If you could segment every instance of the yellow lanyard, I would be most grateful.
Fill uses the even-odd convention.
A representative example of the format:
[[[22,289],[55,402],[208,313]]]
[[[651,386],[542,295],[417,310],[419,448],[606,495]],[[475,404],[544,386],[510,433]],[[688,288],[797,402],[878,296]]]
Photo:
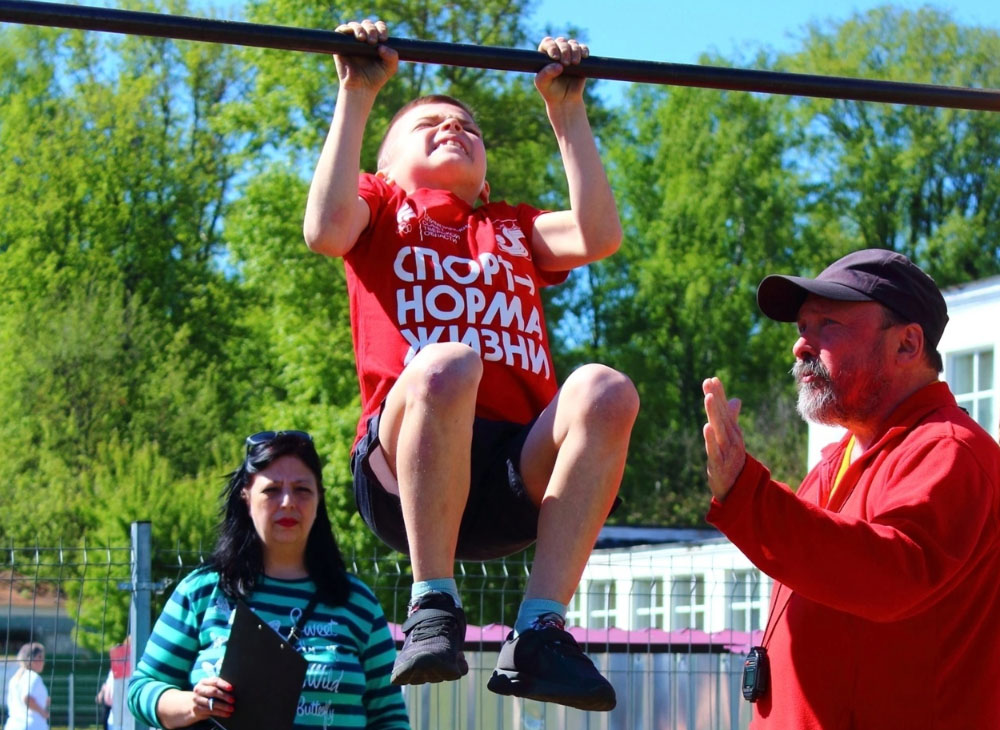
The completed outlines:
[[[829,504],[837,488],[840,484],[844,475],[848,469],[851,463],[851,458],[855,442],[855,438],[853,433],[846,445],[843,457],[832,487],[824,503],[824,507]]]

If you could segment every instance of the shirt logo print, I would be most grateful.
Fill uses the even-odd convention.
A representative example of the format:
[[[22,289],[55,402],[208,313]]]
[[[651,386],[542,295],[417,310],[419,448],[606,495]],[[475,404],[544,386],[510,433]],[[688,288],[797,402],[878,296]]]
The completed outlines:
[[[420,236],[421,240],[428,238],[438,238],[456,244],[460,242],[468,225],[464,225],[458,228],[442,224],[430,218],[425,214],[419,218],[420,228]]]
[[[414,229],[414,223],[418,226],[420,241],[430,238],[437,238],[457,245],[462,239],[468,227],[467,223],[459,227],[443,224],[433,219],[426,210],[418,213],[409,200],[403,202],[396,214],[397,232],[402,236],[412,233]]]
[[[530,254],[524,243],[525,235],[515,221],[508,220],[506,221],[499,221],[500,233],[495,234],[496,243],[499,250],[509,255],[526,258],[530,258]]]
[[[412,221],[417,217],[415,212],[408,202],[405,202],[397,212],[396,218],[398,234],[402,235],[409,234],[412,230]]]

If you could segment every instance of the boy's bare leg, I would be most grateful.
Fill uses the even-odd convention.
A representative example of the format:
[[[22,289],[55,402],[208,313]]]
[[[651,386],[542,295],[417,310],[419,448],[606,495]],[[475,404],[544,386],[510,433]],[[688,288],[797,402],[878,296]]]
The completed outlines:
[[[379,438],[389,466],[396,476],[410,552],[414,581],[423,581],[453,576],[455,554],[460,524],[469,494],[471,446],[476,397],[482,373],[482,361],[472,349],[460,344],[448,343],[432,345],[420,351],[406,367],[388,395],[380,421]]]
[[[588,365],[574,372],[533,426],[521,454],[521,473],[530,496],[540,506],[535,557],[525,596],[512,633],[501,647],[496,668],[486,686],[493,692],[566,705],[589,711],[609,711],[617,705],[616,691],[564,629],[565,604],[570,600],[618,489],[624,467],[631,429],[638,411],[638,395],[626,376],[600,365]]]
[[[526,591],[526,598],[547,598],[566,604],[572,598],[597,537],[617,494],[624,468],[631,430],[639,408],[638,393],[626,376],[602,365],[586,365],[571,374],[556,397],[535,423],[522,451],[521,472],[528,493],[540,508],[535,558]]]
[[[415,583],[407,619],[402,625],[405,641],[395,660],[391,677],[393,684],[418,684],[459,679],[469,670],[462,649],[467,624],[453,579],[455,553],[460,525],[469,494],[471,447],[476,397],[482,373],[481,357],[465,345],[451,343],[430,345],[414,356],[390,391],[380,419],[379,438],[390,469],[395,472],[409,548]]]

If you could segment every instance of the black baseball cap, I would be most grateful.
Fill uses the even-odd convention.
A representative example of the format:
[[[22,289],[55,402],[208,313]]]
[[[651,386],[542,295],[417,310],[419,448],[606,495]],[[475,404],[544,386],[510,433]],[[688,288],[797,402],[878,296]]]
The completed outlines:
[[[948,320],[947,307],[943,297],[933,279],[903,255],[886,249],[865,249],[848,254],[827,267],[814,279],[782,275],[769,275],[762,280],[757,291],[758,306],[766,316],[776,321],[791,322],[796,321],[799,309],[809,294],[840,301],[875,301],[887,307],[906,320],[920,325],[928,342],[936,348]]]

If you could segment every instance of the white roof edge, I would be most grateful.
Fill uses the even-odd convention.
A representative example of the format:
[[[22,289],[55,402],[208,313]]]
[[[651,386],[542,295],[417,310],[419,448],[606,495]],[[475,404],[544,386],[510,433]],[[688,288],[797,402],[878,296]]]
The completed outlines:
[[[949,306],[960,306],[977,302],[983,299],[989,299],[1000,297],[1000,275],[950,287],[941,291]]]

